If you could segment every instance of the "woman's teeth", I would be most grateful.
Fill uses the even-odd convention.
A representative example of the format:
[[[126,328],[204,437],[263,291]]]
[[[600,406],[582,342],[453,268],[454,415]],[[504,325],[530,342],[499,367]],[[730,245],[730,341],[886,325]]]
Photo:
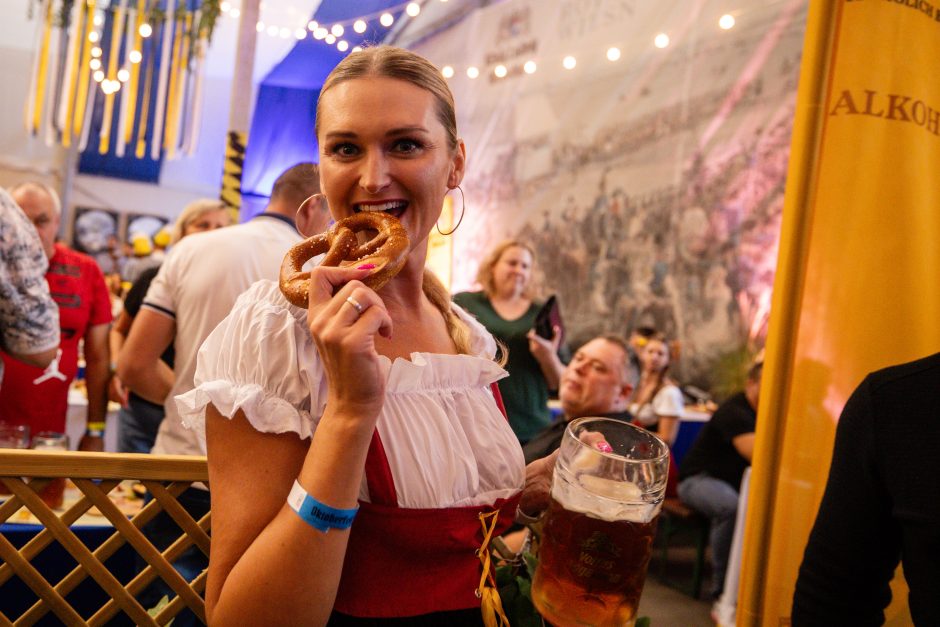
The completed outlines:
[[[371,212],[377,212],[392,211],[404,208],[407,203],[400,201],[394,201],[390,202],[377,204],[370,204],[366,205],[364,204],[356,205],[355,209],[356,211]]]

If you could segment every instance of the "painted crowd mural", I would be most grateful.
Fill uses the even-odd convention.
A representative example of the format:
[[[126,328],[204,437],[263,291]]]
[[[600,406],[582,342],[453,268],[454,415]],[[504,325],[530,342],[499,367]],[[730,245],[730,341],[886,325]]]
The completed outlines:
[[[675,341],[680,357],[675,366],[682,382],[720,388],[723,364],[736,364],[762,347],[769,310],[805,20],[806,0],[750,3],[734,13],[734,28],[720,29],[719,18],[733,8],[728,2],[691,2],[678,7],[628,0],[617,2],[561,2],[561,11],[544,12],[535,0],[513,0],[480,11],[444,37],[431,38],[414,47],[442,66],[467,55],[460,45],[479,51],[474,62],[481,75],[472,81],[460,66],[451,81],[458,105],[458,121],[468,148],[469,166],[464,185],[467,216],[454,238],[453,290],[471,288],[479,259],[492,244],[509,236],[532,242],[544,294],[557,293],[573,346],[601,332],[626,333],[636,325],[654,326]],[[653,44],[662,33],[670,39],[663,49]],[[617,46],[621,58],[610,62],[608,49]],[[504,79],[492,74],[498,64],[507,69]],[[576,59],[572,70],[562,66],[566,55]],[[537,64],[535,73],[525,73],[526,61]]]

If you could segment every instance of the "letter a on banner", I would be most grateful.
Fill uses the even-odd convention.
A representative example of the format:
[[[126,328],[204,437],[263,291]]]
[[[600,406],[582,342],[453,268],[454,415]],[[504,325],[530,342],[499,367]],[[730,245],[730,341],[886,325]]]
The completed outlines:
[[[760,401],[756,445],[747,514],[737,625],[789,626],[793,593],[803,553],[826,483],[837,420],[849,395],[869,372],[940,351],[940,245],[940,183],[940,82],[935,74],[940,52],[940,23],[910,2],[810,2],[788,177],[779,256]],[[911,625],[904,582],[897,577],[891,586],[894,600],[885,612],[887,626]]]

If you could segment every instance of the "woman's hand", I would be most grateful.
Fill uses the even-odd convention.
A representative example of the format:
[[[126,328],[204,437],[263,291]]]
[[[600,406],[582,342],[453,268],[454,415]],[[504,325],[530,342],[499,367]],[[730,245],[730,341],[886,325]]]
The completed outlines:
[[[329,386],[328,405],[336,412],[351,415],[377,417],[384,401],[385,377],[380,367],[379,356],[375,346],[376,333],[391,338],[392,321],[381,298],[360,281],[368,275],[369,269],[318,266],[311,273],[308,314],[308,326],[318,348]]]
[[[561,375],[564,369],[564,365],[558,356],[558,350],[561,340],[561,330],[556,325],[553,329],[553,336],[551,340],[546,340],[531,330],[527,334],[530,351],[538,363],[549,389],[554,390],[558,388]]]

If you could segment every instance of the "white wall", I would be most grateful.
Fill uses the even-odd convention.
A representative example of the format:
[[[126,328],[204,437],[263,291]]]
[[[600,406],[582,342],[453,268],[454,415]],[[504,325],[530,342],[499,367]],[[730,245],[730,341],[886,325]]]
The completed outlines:
[[[146,213],[174,218],[186,203],[203,196],[217,197],[220,188],[231,93],[231,73],[237,35],[237,21],[223,15],[217,25],[209,51],[198,149],[194,155],[163,163],[159,184],[139,183],[101,176],[75,175],[65,212],[76,206],[93,207],[127,212]],[[3,96],[0,100],[0,185],[6,187],[27,179],[39,179],[61,190],[65,172],[66,153],[60,148],[48,146],[39,138],[29,136],[25,129],[24,114],[29,86],[38,20],[26,18],[31,0],[3,0],[4,19],[0,21],[0,83],[3,87]],[[319,4],[318,0],[291,0],[289,6],[280,0],[269,0],[262,11],[261,19],[273,23],[305,22]],[[254,72],[256,82],[293,47],[294,41],[262,36],[258,40]],[[256,83],[250,92],[241,96],[254,102]],[[62,224],[65,230],[69,222],[67,214]]]

